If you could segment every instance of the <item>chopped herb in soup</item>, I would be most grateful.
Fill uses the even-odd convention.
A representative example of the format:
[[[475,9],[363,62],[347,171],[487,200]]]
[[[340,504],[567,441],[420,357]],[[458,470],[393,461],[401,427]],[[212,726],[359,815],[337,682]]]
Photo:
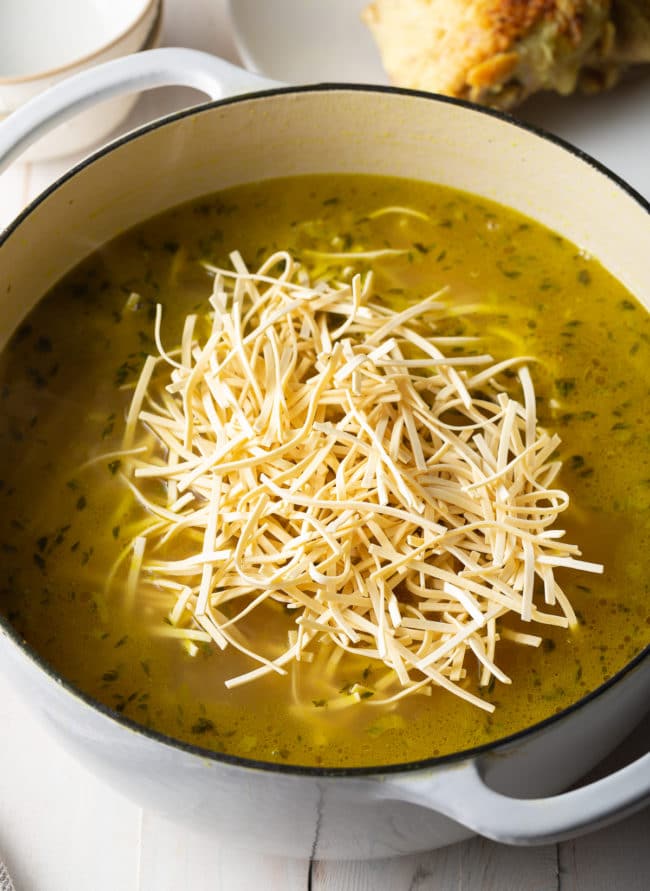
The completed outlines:
[[[324,176],[242,186],[177,208],[119,237],[85,260],[47,295],[19,328],[0,360],[0,547],[3,553],[0,609],[31,645],[67,679],[115,710],[157,731],[219,751],[270,761],[335,766],[377,765],[430,757],[488,742],[554,714],[612,675],[649,642],[650,525],[649,313],[593,259],[532,221],[484,200],[432,185],[384,178]],[[277,320],[300,293],[304,304],[288,327]]]

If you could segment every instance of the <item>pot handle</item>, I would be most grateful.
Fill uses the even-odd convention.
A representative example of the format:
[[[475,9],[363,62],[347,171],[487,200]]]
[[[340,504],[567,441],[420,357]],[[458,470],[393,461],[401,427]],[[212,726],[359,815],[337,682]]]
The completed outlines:
[[[73,116],[98,103],[122,94],[163,86],[187,86],[204,92],[212,99],[218,99],[251,91],[272,88],[281,84],[244,70],[208,53],[182,48],[161,48],[135,53],[82,71],[58,83],[33,98],[7,117],[0,125],[0,172],[42,135]]]
[[[480,759],[453,765],[444,770],[435,770],[427,777],[419,773],[392,777],[386,780],[380,796],[411,802],[439,812],[479,834],[500,843],[525,846],[553,843],[601,828],[640,809],[650,801],[650,752],[616,772],[580,788],[546,798],[520,799],[496,792],[486,784]]]

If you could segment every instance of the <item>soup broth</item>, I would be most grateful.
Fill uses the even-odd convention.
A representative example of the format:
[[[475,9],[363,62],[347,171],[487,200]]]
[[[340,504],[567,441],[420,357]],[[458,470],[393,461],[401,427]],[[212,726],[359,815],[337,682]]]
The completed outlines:
[[[168,736],[221,752],[281,763],[346,767],[395,763],[442,755],[498,739],[560,711],[615,673],[646,645],[649,639],[648,588],[650,581],[650,386],[650,315],[598,262],[564,239],[524,217],[485,200],[435,185],[387,178],[331,175],[272,181],[242,186],[181,206],[122,235],[92,254],[51,290],[26,319],[0,357],[0,549],[0,611],[34,649],[68,681],[117,712]],[[204,262],[228,267],[232,250],[239,250],[252,269],[275,250],[287,250],[316,275],[344,278],[373,267],[375,294],[398,310],[447,285],[449,304],[469,310],[445,321],[441,334],[479,336],[481,349],[498,359],[531,355],[540,426],[560,434],[561,485],[571,496],[571,507],[559,519],[569,541],[579,544],[584,559],[605,564],[601,577],[561,569],[557,576],[579,619],[576,630],[509,621],[513,628],[545,638],[537,650],[501,640],[498,662],[514,682],[481,688],[470,678],[469,688],[497,706],[491,715],[435,687],[430,696],[412,695],[391,706],[373,706],[370,699],[342,709],[335,694],[357,683],[372,691],[378,668],[371,660],[345,655],[331,679],[316,648],[314,663],[294,663],[286,676],[271,675],[229,691],[223,681],[253,667],[243,654],[201,644],[193,656],[176,640],[151,634],[162,618],[158,606],[137,601],[132,609],[104,581],[144,515],[120,477],[125,413],[145,357],[152,352],[156,303],[162,306],[164,343],[177,346],[187,313],[205,311],[212,284]],[[245,629],[248,635],[285,635],[291,619],[282,608],[254,610]]]

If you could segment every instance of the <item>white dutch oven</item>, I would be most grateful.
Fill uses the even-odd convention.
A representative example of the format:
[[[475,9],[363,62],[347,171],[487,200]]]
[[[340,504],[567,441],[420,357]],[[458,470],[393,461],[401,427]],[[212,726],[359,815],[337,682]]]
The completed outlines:
[[[650,208],[641,198],[588,158],[548,137],[509,122],[504,116],[438,97],[397,90],[349,86],[279,87],[212,57],[185,50],[155,50],[89,71],[41,96],[0,126],[0,168],[50,127],[95,102],[125,92],[174,83],[201,88],[214,99],[255,89],[264,91],[210,103],[151,124],[94,155],[51,187],[0,237],[0,341],[4,343],[31,307],[71,266],[112,236],[178,203],[234,184],[279,176],[320,172],[359,172],[396,175],[439,182],[497,200],[539,220],[595,255],[650,309]],[[0,624],[0,664],[35,710],[78,757],[134,799],[215,834],[231,844],[253,843],[259,850],[304,858],[369,858],[433,849],[477,832],[503,843],[532,844],[562,839],[610,822],[650,802],[650,753],[612,775],[577,790],[562,792],[612,750],[646,713],[650,691],[650,646],[603,686],[557,716],[501,742],[448,757],[378,769],[330,770],[273,765],[211,753],[147,731],[80,694],[55,674],[8,627]]]

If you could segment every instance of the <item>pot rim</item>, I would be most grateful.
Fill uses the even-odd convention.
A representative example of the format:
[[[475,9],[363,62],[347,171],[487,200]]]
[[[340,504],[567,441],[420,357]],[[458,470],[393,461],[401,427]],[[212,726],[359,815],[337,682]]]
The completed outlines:
[[[375,777],[429,770],[473,759],[519,743],[578,712],[603,695],[626,676],[650,658],[650,643],[607,680],[564,709],[519,731],[481,745],[435,757],[384,765],[360,767],[317,767],[265,761],[214,751],[193,743],[186,742],[147,727],[116,711],[78,688],[61,675],[24,639],[4,616],[0,613],[0,629],[46,676],[69,694],[105,717],[153,742],[214,763],[251,770],[293,776],[309,776],[316,779]],[[650,202],[620,176],[583,150],[538,126],[514,118],[500,110],[477,105],[468,101],[422,91],[391,86],[326,82],[319,84],[277,87],[207,102],[160,117],[120,137],[88,155],[60,176],[32,201],[0,234],[0,248],[25,219],[51,194],[79,172],[112,151],[139,137],[176,121],[236,103],[288,94],[340,91],[396,94],[459,106],[472,113],[488,115],[558,146],[604,175],[636,201],[650,216]]]

